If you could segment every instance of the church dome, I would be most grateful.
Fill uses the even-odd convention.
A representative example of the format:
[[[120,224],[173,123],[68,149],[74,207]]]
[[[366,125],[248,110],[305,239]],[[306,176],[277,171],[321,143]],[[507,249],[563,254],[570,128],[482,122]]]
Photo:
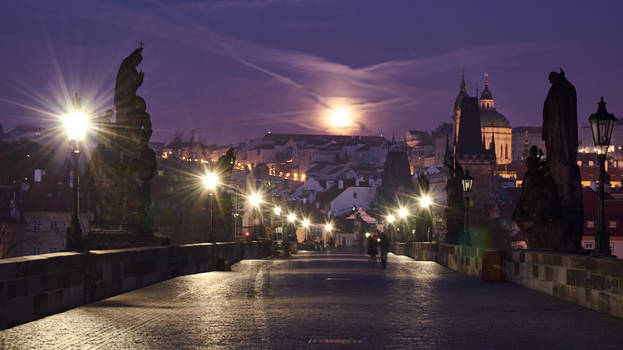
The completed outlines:
[[[493,99],[491,91],[489,90],[487,84],[482,92],[480,98],[482,100],[491,100]]]
[[[494,109],[481,109],[480,112],[481,127],[507,128],[511,128],[511,125],[509,121],[505,116]]]

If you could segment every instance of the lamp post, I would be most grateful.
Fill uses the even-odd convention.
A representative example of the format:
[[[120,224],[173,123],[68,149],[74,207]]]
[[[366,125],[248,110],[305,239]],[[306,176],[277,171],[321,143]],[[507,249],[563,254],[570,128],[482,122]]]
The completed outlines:
[[[394,224],[395,218],[393,214],[388,214],[386,218],[386,222],[388,223],[388,227],[392,227]],[[392,240],[395,240],[396,238],[394,233],[393,230],[390,230],[390,236]]]
[[[281,213],[282,212],[281,207],[277,206],[273,208],[273,212],[274,216],[279,217],[279,220],[282,233],[282,238],[283,240],[284,233],[283,222],[282,218]],[[276,232],[276,227],[275,230]]]
[[[255,192],[251,193],[248,197],[248,201],[255,212],[256,209],[259,213],[261,202],[262,204],[262,198],[260,194],[261,193]],[[254,233],[256,240],[257,238],[257,226],[255,223],[255,219],[254,222]]]
[[[216,190],[219,183],[219,177],[214,173],[208,173],[202,177],[202,181],[205,187],[208,191],[209,199],[210,225],[210,230],[209,235],[207,240],[210,241],[210,235],[213,240],[215,238],[214,231],[214,221],[213,212],[214,202],[214,198],[216,194]]]
[[[432,206],[433,202],[432,198],[427,194],[426,194],[419,196],[419,204],[420,208],[426,210],[430,210],[431,205]],[[430,227],[426,227],[427,231],[426,233],[428,242],[431,242],[430,229]],[[424,221],[427,222],[429,221]]]
[[[305,240],[307,241],[309,239],[308,234],[308,229],[311,223],[310,223],[309,219],[305,218],[304,218],[301,223],[303,227],[305,230]]]
[[[79,171],[80,143],[85,137],[88,124],[88,115],[81,110],[80,101],[77,92],[74,97],[72,111],[62,116],[62,120],[65,126],[68,138],[72,146],[71,153],[73,160],[74,166],[72,183],[73,189],[72,212],[72,217],[70,226],[67,232],[66,242],[67,250],[79,250],[81,247],[81,239],[82,234],[79,219]]]
[[[324,243],[326,246],[328,241],[329,243],[329,236],[331,236],[332,238],[333,225],[331,222],[327,222],[325,225],[325,230],[328,234],[328,236]],[[322,247],[323,251],[325,247]]]
[[[464,223],[465,239],[463,243],[467,245],[471,245],[471,239],[469,233],[469,206],[470,204],[469,195],[472,189],[474,179],[469,175],[469,171],[467,170],[462,180],[462,184],[463,190],[465,197],[465,218]]]
[[[409,211],[404,207],[400,207],[398,211],[398,216],[400,217],[401,221],[401,228],[402,226],[401,235],[401,241],[405,240],[404,239],[404,236],[406,232],[406,230],[404,226],[404,222],[406,221],[408,214],[409,216]]]
[[[596,249],[598,249],[599,253],[607,256],[611,255],[609,237],[609,233],[606,231],[604,213],[605,211],[604,200],[605,164],[611,136],[616,119],[613,114],[608,113],[602,96],[598,106],[597,112],[593,114],[588,118],[591,126],[593,139],[594,143],[597,148],[597,155],[600,169],[598,193],[598,231],[596,237]]]
[[[287,216],[288,226],[287,233],[286,231],[284,243],[286,246],[286,255],[290,255],[290,246],[289,242],[290,228],[295,223],[296,219],[296,215],[293,213],[289,213]]]

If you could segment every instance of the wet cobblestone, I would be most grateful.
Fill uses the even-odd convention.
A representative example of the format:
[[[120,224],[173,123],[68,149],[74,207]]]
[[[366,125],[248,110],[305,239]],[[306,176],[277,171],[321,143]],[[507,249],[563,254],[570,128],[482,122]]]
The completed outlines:
[[[215,272],[179,277],[0,332],[0,348],[5,349],[394,349],[572,349],[623,348],[623,320],[581,308],[554,298],[507,283],[483,283],[479,279],[458,274],[433,262],[417,262],[408,258],[390,255],[388,270],[366,268],[366,257],[358,255],[313,253],[302,252],[291,260],[247,260],[235,265],[232,272]]]

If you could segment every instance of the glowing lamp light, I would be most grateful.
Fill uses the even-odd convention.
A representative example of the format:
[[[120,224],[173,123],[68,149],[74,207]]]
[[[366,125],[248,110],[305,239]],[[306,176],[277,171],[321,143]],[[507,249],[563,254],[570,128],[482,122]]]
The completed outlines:
[[[277,206],[277,207],[274,208],[273,211],[275,215],[280,215],[282,210],[281,209],[281,208]]]
[[[289,213],[287,216],[288,222],[293,223],[294,223],[296,219],[296,215],[292,213]]]
[[[369,238],[371,234],[368,232],[366,232],[365,235],[366,238]]]
[[[88,115],[83,112],[79,111],[74,111],[69,113],[62,116],[61,118],[64,124],[67,134],[69,141],[80,141],[84,140],[88,126]]]
[[[310,222],[309,219],[303,219],[302,224],[302,225],[304,228],[308,228],[310,226]]]
[[[259,207],[262,201],[262,199],[259,193],[252,193],[249,197],[249,203],[254,207]]]
[[[333,229],[333,225],[331,223],[327,223],[325,226],[325,230],[329,232],[331,232]]]
[[[395,219],[394,215],[390,214],[388,216],[387,214],[386,221],[391,224],[395,221]]]
[[[422,208],[429,208],[432,204],[433,203],[432,198],[428,195],[422,195],[419,199],[419,203]]]
[[[208,173],[202,177],[202,181],[204,185],[205,188],[211,191],[214,191],[218,185],[219,181],[218,177],[216,174],[212,173]]]
[[[403,207],[401,207],[400,209],[399,207],[398,214],[402,219],[406,218],[408,215],[409,214],[407,209]]]

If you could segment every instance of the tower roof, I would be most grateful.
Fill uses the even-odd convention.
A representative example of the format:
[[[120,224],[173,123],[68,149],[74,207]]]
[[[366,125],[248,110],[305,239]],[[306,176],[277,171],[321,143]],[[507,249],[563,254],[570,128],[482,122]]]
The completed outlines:
[[[459,125],[459,129],[458,140],[456,148],[456,153],[477,155],[486,153],[481,137],[481,130],[480,113],[478,104],[478,100],[474,97],[464,97],[461,102],[461,121]]]
[[[493,98],[491,91],[489,90],[488,77],[488,73],[485,73],[485,87],[480,96],[480,99],[483,100],[492,100]]]

